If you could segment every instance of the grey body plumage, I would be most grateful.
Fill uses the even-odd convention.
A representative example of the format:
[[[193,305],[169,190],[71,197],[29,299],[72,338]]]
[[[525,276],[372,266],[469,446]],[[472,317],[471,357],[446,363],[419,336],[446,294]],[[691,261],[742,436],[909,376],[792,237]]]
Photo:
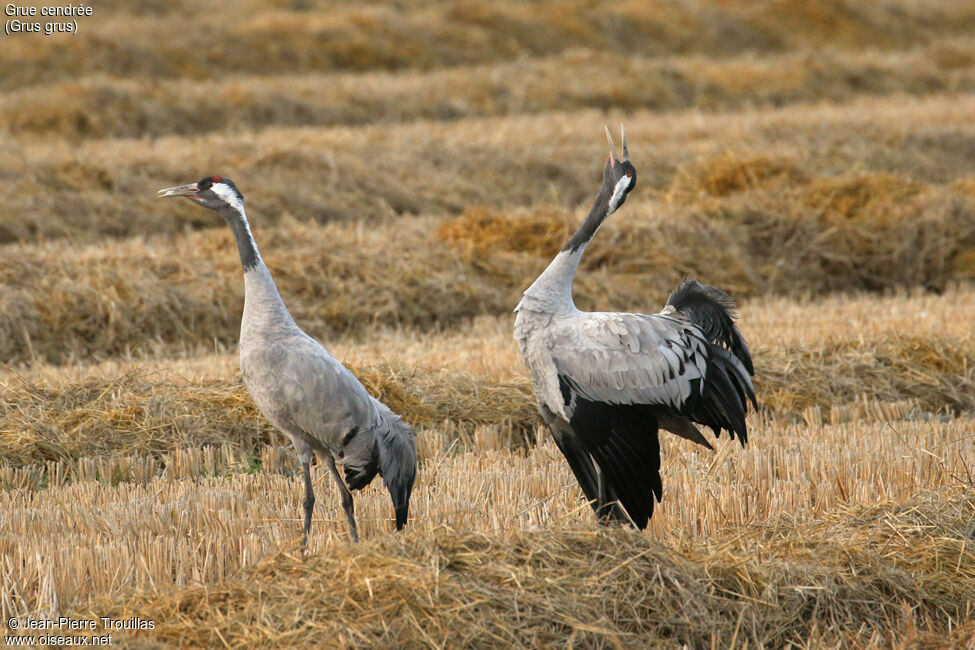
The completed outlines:
[[[748,400],[756,404],[751,379],[753,372],[748,347],[734,324],[733,304],[725,293],[692,280],[683,282],[672,294],[666,307],[658,314],[583,312],[577,309],[572,298],[572,283],[582,254],[604,219],[622,204],[635,183],[636,172],[629,159],[624,132],[622,160],[617,157],[610,137],[610,157],[605,166],[603,183],[587,219],[563,249],[524,294],[516,309],[515,337],[529,370],[538,406],[555,439],[600,520],[628,521],[644,529],[662,492],[657,431],[661,428],[711,448],[694,423],[710,426],[717,435],[722,428],[746,443],[745,414]]]
[[[352,537],[359,540],[350,489],[362,489],[379,473],[393,501],[397,530],[407,523],[409,502],[416,471],[415,432],[384,404],[372,397],[350,371],[317,342],[302,331],[290,315],[265,264],[261,258],[248,225],[240,193],[229,179],[208,176],[197,183],[161,190],[159,196],[184,196],[219,213],[233,230],[244,272],[245,298],[240,337],[240,365],[245,385],[262,414],[291,440],[302,464],[305,484],[304,535],[307,541],[314,502],[309,466],[313,453],[326,464],[341,494]],[[343,466],[345,482],[337,471],[336,462]]]

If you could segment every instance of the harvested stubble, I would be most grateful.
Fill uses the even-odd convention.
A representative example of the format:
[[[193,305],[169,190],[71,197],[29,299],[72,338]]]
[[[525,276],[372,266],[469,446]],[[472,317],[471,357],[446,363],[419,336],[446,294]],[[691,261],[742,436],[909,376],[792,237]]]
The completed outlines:
[[[975,511],[970,488],[960,486],[972,464],[971,419],[944,423],[847,424],[809,427],[766,422],[764,443],[743,451],[726,439],[711,456],[668,436],[664,455],[665,494],[648,536],[621,529],[598,531],[560,454],[550,441],[522,453],[493,448],[424,458],[413,502],[413,522],[406,536],[390,536],[388,496],[376,485],[356,497],[365,544],[348,546],[336,497],[325,474],[316,474],[326,519],[315,521],[309,558],[295,558],[300,492],[298,480],[270,474],[179,480],[180,474],[119,487],[90,483],[0,493],[5,517],[0,535],[6,577],[1,614],[140,616],[156,621],[156,630],[127,636],[125,644],[210,646],[220,633],[230,644],[283,646],[307,643],[324,633],[351,644],[390,643],[423,645],[474,640],[523,643],[579,641],[644,645],[653,640],[727,646],[731,637],[778,646],[810,637],[824,642],[889,643],[904,634],[971,635],[964,623],[975,614],[975,553],[971,544]],[[450,432],[426,431],[446,444]]]
[[[250,9],[239,8],[232,14],[189,14],[179,5],[155,6],[145,13],[125,6],[100,10],[77,35],[48,38],[11,38],[0,54],[0,64],[6,72],[0,85],[5,90],[56,80],[73,79],[94,74],[140,78],[184,77],[208,81],[242,73],[270,75],[300,71],[428,69],[557,54],[573,47],[588,47],[617,56],[680,53],[723,57],[749,51],[764,54],[813,48],[902,50],[942,38],[967,35],[975,22],[974,12],[965,3],[896,1],[882,4],[843,5],[832,2],[822,9],[797,0],[754,3],[641,1],[628,3],[580,0],[526,4],[512,1],[448,3],[428,2],[347,4],[330,0],[289,8],[253,3]],[[59,55],[67,47],[71,57]]]
[[[71,139],[183,135],[289,126],[316,126],[391,123],[423,119],[448,120],[593,108],[621,110],[678,109],[732,110],[744,107],[828,100],[844,102],[856,97],[901,93],[918,95],[975,90],[975,47],[964,40],[939,41],[905,53],[877,52],[792,53],[758,58],[754,54],[717,60],[698,57],[626,57],[583,49],[544,58],[426,71],[316,74],[283,76],[238,76],[215,79],[205,84],[185,79],[166,81],[98,76],[30,87],[0,96],[0,129],[19,136],[38,135]],[[947,65],[938,62],[950,56],[963,64]],[[470,84],[472,76],[484,83]],[[571,79],[563,73],[571,67]]]
[[[514,533],[506,537],[442,529],[418,539],[391,538],[306,558],[284,551],[235,577],[211,586],[192,586],[98,603],[97,608],[119,618],[136,615],[166,622],[150,633],[128,633],[123,639],[133,647],[155,647],[156,643],[201,647],[222,642],[231,647],[294,647],[327,639],[339,646],[388,645],[419,647],[583,645],[589,647],[653,647],[685,644],[695,647],[816,645],[965,644],[975,643],[975,556],[970,549],[972,498],[926,498],[918,506],[878,506],[837,512],[821,521],[797,522],[785,517],[761,527],[731,531],[739,536],[716,539],[712,548],[671,550],[628,531],[576,530]],[[733,552],[745,544],[749,559],[743,562]]]
[[[172,451],[181,447],[230,442],[251,454],[259,453],[259,446],[282,438],[260,416],[237,377],[188,383],[169,376],[155,377],[132,370],[120,377],[69,382],[8,382],[0,391],[0,452],[6,465],[16,467],[88,456]],[[871,407],[859,408],[859,404],[906,404],[911,418],[926,418],[975,411],[975,338],[959,339],[892,338],[785,348],[755,347],[754,358],[759,374],[755,381],[762,411],[789,420],[808,420],[810,410],[846,409],[868,421]],[[352,368],[369,390],[415,426],[428,426],[445,421],[457,426],[458,436],[472,437],[479,426],[491,425],[502,428],[507,446],[521,447],[532,442],[539,420],[527,378],[504,382],[462,371],[430,370],[387,365]]]
[[[665,495],[647,533],[665,547],[626,531],[597,532],[564,460],[542,430],[532,432],[542,443],[512,451],[513,430],[492,423],[521,409],[534,426],[534,410],[510,331],[510,317],[482,321],[450,334],[380,329],[365,341],[346,341],[333,349],[376,391],[404,410],[412,403],[449,422],[420,427],[421,472],[413,503],[414,521],[406,538],[385,538],[392,525],[388,497],[378,483],[356,497],[365,544],[350,550],[335,493],[316,467],[321,503],[311,542],[312,558],[292,559],[299,527],[301,490],[288,447],[244,448],[237,438],[267,426],[244,401],[231,355],[60,368],[39,367],[4,377],[5,433],[58,414],[44,405],[60,399],[75,412],[75,438],[89,426],[106,437],[45,462],[24,447],[24,464],[0,470],[7,489],[0,492],[0,557],[5,558],[2,614],[140,615],[157,621],[157,631],[130,635],[126,645],[210,645],[206,630],[216,629],[231,643],[283,646],[305,643],[324,630],[353,644],[429,644],[476,634],[518,643],[568,642],[637,645],[686,641],[692,645],[729,645],[731,637],[773,645],[810,640],[814,644],[893,645],[900,639],[965,644],[972,633],[972,493],[952,487],[972,482],[972,418],[916,418],[961,398],[971,411],[971,319],[974,290],[883,298],[852,296],[797,302],[776,298],[747,302],[741,307],[744,332],[755,341],[761,400],[777,408],[751,420],[752,442],[745,451],[723,437],[711,455],[665,434],[663,445]],[[169,434],[173,448],[111,448],[112,442],[167,421],[167,410],[146,410],[146,403],[168,404],[188,416],[183,429],[151,433],[147,445]],[[493,402],[493,390],[506,382],[517,392]],[[872,368],[871,357],[891,360],[886,377]],[[479,425],[463,424],[468,408],[481,408]],[[126,413],[117,432],[103,414]],[[203,434],[220,446],[200,450]],[[430,587],[434,600],[416,600]],[[15,440],[4,454],[19,453]]]
[[[755,380],[762,412],[786,421],[814,421],[847,417],[876,421],[873,405],[908,405],[901,417],[926,418],[975,411],[975,334],[965,324],[975,319],[975,290],[957,288],[941,296],[926,294],[877,298],[860,295],[801,302],[771,299],[746,302],[742,307],[742,327],[753,348],[757,376]],[[227,354],[174,360],[113,361],[86,367],[43,367],[0,375],[0,453],[12,468],[98,455],[162,453],[182,447],[231,442],[245,453],[258,454],[258,446],[280,439],[255,409],[239,379],[235,355]],[[511,316],[485,320],[449,333],[392,329],[373,332],[368,340],[341,340],[328,346],[359,376],[368,389],[415,425],[429,427],[448,421],[460,438],[471,439],[480,426],[500,427],[506,446],[531,444],[539,420],[524,367],[511,336]]]
[[[232,13],[186,13],[179,3],[104,1],[71,39],[7,38],[1,51],[0,241],[35,243],[0,248],[0,361],[24,365],[0,373],[0,540],[0,614],[151,616],[158,629],[114,640],[127,646],[297,646],[330,640],[351,645],[542,644],[606,646],[975,646],[972,468],[974,291],[950,282],[975,278],[973,97],[972,6],[956,2],[645,2],[343,3],[315,0],[285,5],[246,0]],[[597,529],[564,460],[540,428],[511,330],[510,308],[587,209],[605,150],[592,129],[618,120],[623,109],[641,184],[590,249],[577,296],[582,307],[655,311],[681,273],[691,273],[742,296],[927,286],[948,292],[871,298],[859,293],[810,302],[768,297],[741,303],[743,328],[755,348],[762,411],[750,421],[753,442],[744,451],[722,438],[714,455],[663,436],[665,498],[647,535]],[[375,391],[419,426],[421,471],[408,535],[392,538],[388,497],[377,483],[356,498],[366,543],[352,549],[329,478],[315,468],[321,501],[307,558],[296,559],[301,494],[292,452],[255,411],[239,381],[234,354],[241,300],[240,272],[228,232],[181,233],[221,225],[211,213],[153,201],[154,190],[208,173],[230,174],[244,189],[259,239],[293,312]]]
[[[169,452],[179,448],[218,444],[228,440],[249,452],[272,439],[271,428],[261,417],[241,384],[236,381],[183,382],[171,377],[161,378],[130,371],[115,376],[88,379],[75,383],[30,382],[6,377],[0,397],[0,453],[6,465],[18,467],[38,462],[55,461],[85,457]]]
[[[819,347],[800,346],[783,348],[755,347],[754,357],[761,370],[755,382],[766,408],[783,413],[795,413],[806,408],[849,404],[858,396],[885,402],[913,401],[925,411],[956,413],[975,409],[975,337],[969,336],[962,339],[916,338],[903,336],[867,341],[828,342]]]
[[[40,462],[61,461],[85,457],[169,452],[183,447],[229,443],[249,454],[257,454],[261,445],[284,439],[262,418],[237,377],[189,382],[173,376],[156,376],[133,369],[112,378],[90,378],[80,382],[0,380],[0,455],[5,466],[20,467]],[[537,417],[527,381],[485,383],[483,377],[457,372],[427,372],[379,366],[352,369],[369,390],[415,426],[427,426],[447,420],[461,429],[465,436],[473,435],[478,426],[495,425],[502,428],[510,446],[523,446],[533,433]]]
[[[679,169],[666,192],[667,200],[693,203],[701,194],[721,197],[748,190],[766,188],[770,185],[785,186],[806,184],[809,179],[794,160],[767,154],[741,154],[729,149],[723,153],[707,160],[698,161],[688,167]]]
[[[627,212],[606,225],[591,247],[576,283],[576,299],[583,308],[632,311],[655,308],[648,296],[664,297],[684,274],[716,285],[738,298],[769,293],[800,295],[839,290],[885,290],[919,286],[940,291],[953,282],[975,276],[975,197],[934,185],[904,195],[911,182],[886,176],[864,176],[828,185],[821,180],[785,193],[752,189],[688,206],[685,198],[627,202]],[[332,339],[337,333],[357,335],[379,324],[435,329],[456,326],[474,316],[507,314],[581,217],[550,207],[506,212],[470,207],[458,218],[403,217],[382,225],[299,223],[289,219],[271,229],[257,229],[264,255],[293,314],[309,332]],[[0,359],[9,362],[35,360],[58,363],[123,354],[143,355],[154,350],[184,351],[202,346],[231,346],[237,338],[243,287],[230,233],[222,229],[164,239],[136,239],[79,248],[65,242],[6,248],[0,266]],[[893,184],[903,190],[886,194],[876,189]]]
[[[217,133],[196,137],[166,137],[158,140],[88,139],[70,147],[60,140],[11,137],[0,151],[0,189],[7,198],[0,219],[0,242],[66,237],[91,243],[107,237],[176,232],[186,228],[217,227],[215,215],[154,200],[159,186],[195,179],[209,172],[231,176],[245,191],[254,224],[262,228],[293,215],[307,220],[387,222],[402,214],[458,215],[466,206],[482,204],[498,210],[556,200],[561,206],[589,206],[605,152],[597,137],[583,137],[608,119],[604,113],[580,112],[345,128],[266,128],[258,132]],[[943,94],[925,97],[863,100],[843,106],[789,106],[781,110],[755,110],[724,114],[661,114],[638,110],[624,117],[631,140],[640,180],[630,202],[669,187],[678,168],[725,156],[729,148],[745,159],[762,156],[789,161],[801,172],[793,183],[768,194],[769,210],[786,215],[812,206],[787,191],[803,179],[890,174],[909,182],[930,185],[935,195],[968,195],[953,184],[974,174],[975,140],[966,129],[975,117],[975,102],[970,95]],[[681,211],[703,211],[722,202],[712,198],[681,205]]]
[[[0,359],[36,358],[60,362],[151,350],[155,347],[192,348],[202,345],[232,345],[238,336],[243,291],[240,268],[230,234],[225,229],[196,234],[172,242],[132,240],[119,245],[99,245],[68,253],[72,247],[50,244],[12,249],[0,264],[0,279],[7,289],[0,297],[5,320],[0,326]],[[395,230],[404,247],[396,256],[388,256],[391,230],[331,225],[323,227],[291,223],[278,230],[259,233],[267,260],[294,316],[312,331],[347,331],[379,322],[403,322],[429,326],[435,318],[451,323],[477,312],[476,300],[483,295],[483,284],[472,286],[475,277],[465,282],[463,265],[449,251],[423,245],[428,219],[401,221]]]

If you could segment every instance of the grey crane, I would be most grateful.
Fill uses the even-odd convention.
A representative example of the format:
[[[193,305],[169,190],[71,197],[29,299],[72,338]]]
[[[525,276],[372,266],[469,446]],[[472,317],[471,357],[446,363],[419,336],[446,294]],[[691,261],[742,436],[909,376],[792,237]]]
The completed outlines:
[[[660,427],[711,449],[710,445],[693,423],[708,425],[718,436],[723,428],[744,445],[748,439],[745,418],[748,399],[757,407],[751,379],[753,368],[747,344],[736,327],[732,301],[723,291],[686,279],[671,294],[664,309],[656,314],[584,312],[576,308],[572,296],[573,280],[583,252],[606,217],[619,208],[636,183],[636,171],[629,158],[625,134],[621,126],[623,158],[619,159],[607,128],[610,154],[604,169],[602,186],[585,221],[547,268],[525,292],[516,309],[515,336],[527,366],[539,409],[600,522],[628,522],[644,530],[662,493],[658,432]]]
[[[353,374],[323,347],[299,328],[284,304],[269,271],[261,257],[246,218],[243,197],[231,179],[211,175],[195,183],[159,190],[158,197],[185,197],[200,205],[216,211],[233,230],[244,274],[245,298],[239,344],[240,364],[244,382],[259,409],[269,421],[289,437],[302,464],[305,491],[303,542],[307,542],[315,500],[309,466],[313,453],[326,464],[340,493],[353,540],[359,541],[351,489],[362,489],[380,473],[393,502],[397,531],[407,523],[409,502],[416,473],[416,433],[383,403],[371,396]],[[336,460],[343,466],[345,482],[337,471]]]

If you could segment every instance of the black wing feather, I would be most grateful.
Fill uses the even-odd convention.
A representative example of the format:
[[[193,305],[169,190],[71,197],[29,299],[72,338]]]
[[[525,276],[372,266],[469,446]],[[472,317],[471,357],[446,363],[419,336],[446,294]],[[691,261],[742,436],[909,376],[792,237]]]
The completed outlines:
[[[667,303],[696,326],[704,336],[708,359],[705,379],[692,380],[691,398],[678,408],[657,404],[613,404],[586,399],[571,377],[559,375],[560,389],[565,405],[573,408],[568,428],[550,421],[556,441],[597,515],[631,522],[639,529],[644,529],[653,513],[654,503],[662,498],[658,432],[658,417],[682,417],[707,426],[718,436],[723,428],[744,445],[747,441],[746,413],[748,400],[758,408],[750,378],[754,371],[748,347],[734,323],[733,301],[724,292],[693,280],[684,280],[671,295]],[[681,375],[692,352],[677,349]],[[599,503],[600,477],[603,481],[604,497],[619,504]]]
[[[703,394],[698,394],[696,384],[692,387],[692,396],[677,413],[693,421],[708,426],[719,437],[722,429],[727,430],[733,438],[737,436],[743,446],[747,441],[747,427],[745,418],[746,402],[751,391],[742,391],[740,383],[750,384],[746,377],[731,378],[744,370],[732,360],[730,353],[723,349],[713,345],[709,349],[712,356],[708,364],[708,374],[703,386]]]
[[[732,298],[720,290],[692,279],[684,279],[670,295],[666,304],[685,315],[692,322],[699,327],[711,343],[726,348],[740,360],[750,375],[755,374],[747,343],[740,333],[735,324],[736,315]]]
[[[751,356],[746,342],[735,325],[734,303],[728,295],[718,289],[690,279],[684,279],[669,297],[667,304],[682,314],[701,330],[708,343],[708,369],[702,395],[689,401],[680,412],[696,422],[707,425],[718,435],[723,428],[733,436],[737,436],[743,445],[747,442],[745,415],[748,400],[757,410],[757,402],[750,378],[754,373]]]
[[[553,436],[556,444],[565,457],[587,499],[591,501],[597,498],[598,494],[596,471],[588,452],[583,446],[578,443],[572,433]]]
[[[606,484],[608,496],[617,499],[634,525],[641,530],[645,528],[653,512],[654,500],[659,501],[662,496],[662,481],[659,473],[660,462],[656,420],[652,408],[646,405],[617,405],[587,400],[576,395],[575,409],[569,423],[574,437],[571,444],[584,452],[597,463]],[[598,498],[598,483],[594,481],[587,486],[580,480],[583,490],[591,501]],[[593,503],[594,511],[600,512],[599,503]],[[574,460],[567,455],[571,467]],[[565,454],[565,444],[559,444]]]

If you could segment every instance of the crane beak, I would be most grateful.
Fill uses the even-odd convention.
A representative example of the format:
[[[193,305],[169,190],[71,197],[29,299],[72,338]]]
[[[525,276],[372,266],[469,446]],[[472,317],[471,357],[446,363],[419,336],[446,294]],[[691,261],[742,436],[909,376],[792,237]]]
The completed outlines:
[[[185,197],[193,198],[197,196],[199,189],[196,183],[162,189],[157,192],[157,198],[186,196]]]
[[[623,124],[621,122],[621,136],[622,142],[623,160],[628,162],[629,158],[627,145],[625,131]]]
[[[615,166],[615,162],[618,158],[615,151],[615,146],[607,126],[604,125],[605,130],[610,150],[609,162],[611,167]]]

